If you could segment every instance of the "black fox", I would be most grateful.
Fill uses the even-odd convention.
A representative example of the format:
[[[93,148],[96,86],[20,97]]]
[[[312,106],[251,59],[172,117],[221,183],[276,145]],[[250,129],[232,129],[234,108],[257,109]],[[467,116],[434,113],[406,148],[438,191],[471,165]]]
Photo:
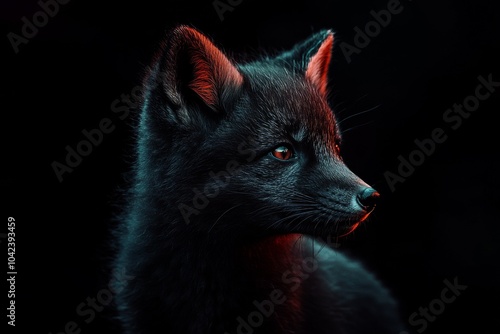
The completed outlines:
[[[373,210],[378,193],[350,171],[342,161],[339,150],[340,131],[328,102],[328,74],[334,37],[330,30],[319,31],[290,50],[273,57],[268,56],[249,63],[236,64],[204,35],[192,27],[180,26],[170,31],[145,76],[137,134],[134,174],[115,263],[133,277],[116,297],[117,311],[125,333],[136,334],[167,333],[215,333],[219,334],[284,333],[384,333],[398,333],[401,329],[396,303],[377,279],[360,265],[317,239],[329,235],[342,236],[354,230]]]

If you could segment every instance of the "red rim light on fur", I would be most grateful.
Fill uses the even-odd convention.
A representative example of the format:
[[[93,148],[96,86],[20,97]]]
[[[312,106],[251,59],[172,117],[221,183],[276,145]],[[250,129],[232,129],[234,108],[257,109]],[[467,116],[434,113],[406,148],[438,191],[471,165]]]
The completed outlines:
[[[328,36],[323,42],[318,51],[314,56],[312,56],[307,67],[306,73],[306,77],[318,87],[322,95],[325,96],[327,95],[328,80],[328,72],[329,66],[331,59],[331,53],[334,40],[334,35],[330,32]]]
[[[226,86],[238,86],[242,84],[243,78],[236,68],[226,56],[205,36],[194,29],[185,27],[183,33],[186,39],[190,40],[193,46],[191,57],[191,61],[194,67],[194,76],[193,80],[189,85],[203,100],[208,105],[214,107],[218,104],[220,89]]]

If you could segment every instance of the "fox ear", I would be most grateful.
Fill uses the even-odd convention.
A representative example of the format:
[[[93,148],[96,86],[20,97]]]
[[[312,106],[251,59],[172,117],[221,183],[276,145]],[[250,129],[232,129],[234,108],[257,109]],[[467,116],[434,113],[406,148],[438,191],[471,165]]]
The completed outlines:
[[[221,50],[216,47],[207,37],[195,29],[187,26],[180,26],[172,31],[165,45],[166,51],[164,55],[162,70],[167,96],[171,103],[178,107],[192,102],[193,93],[203,103],[214,111],[222,111],[224,99],[242,85],[243,81],[242,75]]]
[[[313,35],[309,38],[301,43],[297,44],[292,50],[284,53],[277,57],[277,61],[283,61],[290,64],[295,68],[305,74],[306,78],[312,82],[318,89],[322,95],[326,96],[328,91],[328,74],[334,40],[334,33],[330,30],[323,30]]]

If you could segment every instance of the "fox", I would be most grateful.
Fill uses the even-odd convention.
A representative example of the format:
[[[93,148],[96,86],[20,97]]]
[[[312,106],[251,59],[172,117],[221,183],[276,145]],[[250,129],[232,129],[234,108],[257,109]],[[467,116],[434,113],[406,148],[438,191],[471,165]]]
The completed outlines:
[[[144,75],[133,148],[134,160],[124,210],[116,236],[117,248],[113,266],[125,269],[131,280],[119,288],[114,299],[118,321],[126,334],[174,333],[205,334],[323,333],[342,334],[364,333],[381,334],[399,333],[403,329],[397,303],[390,290],[360,262],[324,241],[327,236],[343,237],[351,233],[366,220],[376,206],[380,194],[350,170],[340,156],[341,132],[329,99],[329,81],[334,39],[333,30],[324,29],[314,33],[290,49],[240,63],[198,29],[187,25],[178,25],[166,34]]]

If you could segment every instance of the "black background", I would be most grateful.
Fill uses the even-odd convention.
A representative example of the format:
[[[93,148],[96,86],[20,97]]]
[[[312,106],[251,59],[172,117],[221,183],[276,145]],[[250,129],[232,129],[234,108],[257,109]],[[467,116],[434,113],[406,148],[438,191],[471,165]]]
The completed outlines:
[[[1,232],[5,234],[9,215],[16,218],[16,258],[18,274],[16,284],[16,330],[29,329],[38,333],[60,333],[68,321],[75,321],[84,333],[119,333],[109,318],[112,314],[108,306],[88,325],[76,312],[76,306],[106,288],[110,278],[106,263],[109,253],[111,223],[117,188],[123,186],[122,174],[127,170],[126,156],[131,144],[131,117],[122,121],[111,110],[111,103],[140,83],[142,73],[167,30],[180,23],[194,25],[230,52],[258,55],[260,50],[283,51],[321,28],[331,28],[337,33],[331,73],[332,103],[345,131],[343,150],[344,158],[351,169],[381,192],[382,200],[371,219],[353,234],[339,241],[340,248],[358,257],[385,282],[400,302],[403,319],[440,296],[446,279],[468,286],[428,327],[424,333],[454,333],[469,328],[469,332],[484,334],[498,333],[500,229],[496,210],[500,207],[497,154],[498,124],[495,119],[500,110],[499,86],[455,131],[443,119],[444,112],[474,93],[480,76],[500,82],[500,11],[494,1],[401,1],[403,10],[348,62],[340,46],[343,41],[354,46],[355,26],[362,28],[373,19],[369,11],[386,9],[388,1],[302,1],[295,4],[285,1],[272,2],[244,0],[220,20],[211,1],[102,2],[73,0],[59,8],[59,12],[15,53],[6,35],[10,32],[21,34],[23,15],[30,20],[40,8],[36,1],[7,1],[1,2],[2,44],[1,100],[4,151],[2,181],[3,199],[7,199]],[[55,161],[64,162],[66,144],[74,148],[84,138],[81,131],[96,128],[103,118],[111,119],[116,128],[60,183],[50,165]],[[399,154],[407,158],[415,149],[414,139],[428,139],[434,128],[443,128],[448,138],[392,192],[383,176],[388,171],[397,173]],[[2,238],[2,251],[6,253],[6,241]],[[420,327],[410,327],[411,334]]]

